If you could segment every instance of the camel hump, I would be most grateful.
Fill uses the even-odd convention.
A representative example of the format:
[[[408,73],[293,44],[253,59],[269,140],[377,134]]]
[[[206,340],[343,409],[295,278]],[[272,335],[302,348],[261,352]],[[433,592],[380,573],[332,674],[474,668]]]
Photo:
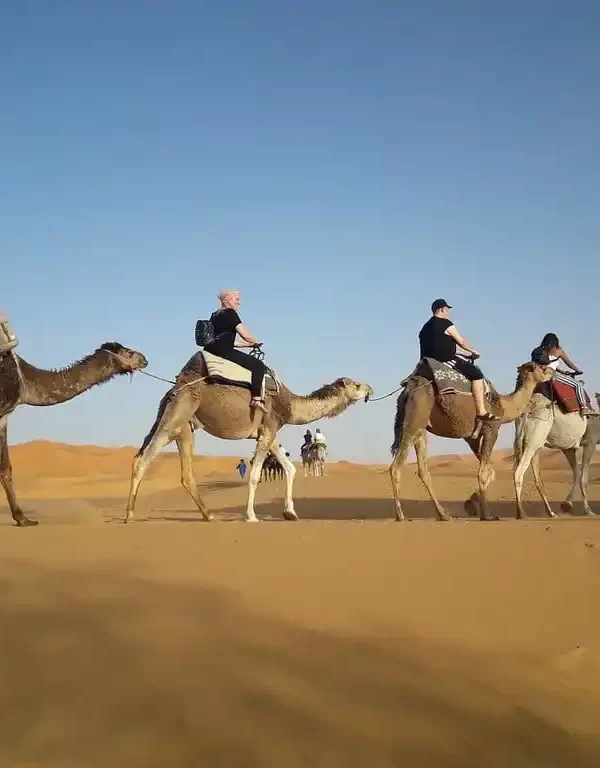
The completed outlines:
[[[12,328],[7,315],[0,310],[0,355],[12,351],[19,343],[18,339]]]

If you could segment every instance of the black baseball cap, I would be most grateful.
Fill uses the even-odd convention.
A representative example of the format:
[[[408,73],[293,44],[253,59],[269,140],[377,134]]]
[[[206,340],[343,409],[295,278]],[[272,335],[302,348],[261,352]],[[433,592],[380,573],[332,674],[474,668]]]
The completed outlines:
[[[452,309],[452,306],[447,303],[445,299],[436,299],[431,306],[431,311],[434,312],[444,308]]]

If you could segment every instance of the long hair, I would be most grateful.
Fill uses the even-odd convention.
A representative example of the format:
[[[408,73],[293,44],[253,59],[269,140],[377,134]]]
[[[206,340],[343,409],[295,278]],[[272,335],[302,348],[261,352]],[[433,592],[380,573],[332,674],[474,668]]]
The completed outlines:
[[[560,343],[559,339],[557,335],[553,333],[547,333],[543,338],[540,346],[542,350],[547,351],[552,348],[560,348]]]

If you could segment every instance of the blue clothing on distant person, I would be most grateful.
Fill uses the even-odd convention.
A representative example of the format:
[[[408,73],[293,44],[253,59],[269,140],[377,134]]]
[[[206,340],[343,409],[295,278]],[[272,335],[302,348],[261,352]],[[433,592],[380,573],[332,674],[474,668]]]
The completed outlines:
[[[247,466],[244,460],[242,458],[236,468],[239,472],[241,478],[244,479],[247,470]]]

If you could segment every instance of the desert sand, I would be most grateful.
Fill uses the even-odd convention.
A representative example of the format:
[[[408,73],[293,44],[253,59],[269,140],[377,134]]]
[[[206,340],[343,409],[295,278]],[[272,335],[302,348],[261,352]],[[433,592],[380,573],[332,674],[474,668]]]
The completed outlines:
[[[412,466],[407,469],[404,493],[409,522],[394,523],[387,468],[333,463],[324,478],[296,478],[297,524],[281,520],[283,482],[260,484],[256,509],[264,524],[242,523],[247,489],[235,473],[236,458],[196,457],[196,480],[216,520],[205,524],[179,485],[178,457],[164,453],[152,466],[139,494],[136,525],[122,525],[133,448],[114,449],[35,442],[11,447],[16,488],[24,508],[41,522],[37,528],[16,529],[3,505],[0,534],[3,609],[0,616],[1,656],[0,766],[105,767],[228,766],[243,768],[366,768],[408,766],[500,768],[600,766],[600,620],[596,601],[600,588],[600,520],[583,518],[545,519],[529,474],[525,491],[531,521],[515,522],[510,457],[501,451],[494,458],[498,477],[489,495],[500,522],[482,523],[462,517],[462,502],[475,486],[475,464],[469,456],[443,456],[430,461],[436,489],[456,520],[439,524]],[[541,466],[556,512],[567,491],[570,476],[562,455],[546,454]],[[593,465],[589,490],[592,507],[600,513],[600,467]]]

